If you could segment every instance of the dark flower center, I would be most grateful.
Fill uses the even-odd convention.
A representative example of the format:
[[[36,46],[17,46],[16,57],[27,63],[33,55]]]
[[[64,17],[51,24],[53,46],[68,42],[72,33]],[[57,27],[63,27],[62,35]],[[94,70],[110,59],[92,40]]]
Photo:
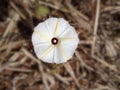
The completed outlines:
[[[58,39],[55,37],[53,37],[51,41],[52,44],[55,45],[58,43]]]

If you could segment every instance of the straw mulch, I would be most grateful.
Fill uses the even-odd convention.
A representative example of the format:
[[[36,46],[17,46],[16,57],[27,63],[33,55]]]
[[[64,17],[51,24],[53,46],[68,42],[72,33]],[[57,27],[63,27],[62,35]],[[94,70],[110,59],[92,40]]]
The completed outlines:
[[[120,0],[0,0],[0,90],[120,90]],[[75,27],[80,39],[79,45],[75,52],[74,56],[67,63],[59,64],[60,65],[55,64],[51,64],[45,63],[38,59],[35,55],[31,41],[31,37],[34,27],[39,23],[50,17],[62,17],[66,19],[71,25]],[[37,15],[36,10],[37,6],[44,6],[48,12],[43,15]]]

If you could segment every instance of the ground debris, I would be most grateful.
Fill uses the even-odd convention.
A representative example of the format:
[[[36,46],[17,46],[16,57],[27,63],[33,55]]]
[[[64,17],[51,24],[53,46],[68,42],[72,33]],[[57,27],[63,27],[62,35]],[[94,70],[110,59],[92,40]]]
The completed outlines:
[[[118,0],[4,0],[0,2],[0,90],[120,90],[120,1]],[[50,17],[62,17],[69,21],[70,25],[74,26],[79,36],[80,40],[78,47],[75,52],[74,56],[67,63],[58,65],[54,64],[49,64],[42,62],[36,58],[31,41],[31,37],[34,27],[39,23]],[[50,11],[46,15],[42,15],[38,16],[35,12],[36,6],[43,6],[47,7]]]

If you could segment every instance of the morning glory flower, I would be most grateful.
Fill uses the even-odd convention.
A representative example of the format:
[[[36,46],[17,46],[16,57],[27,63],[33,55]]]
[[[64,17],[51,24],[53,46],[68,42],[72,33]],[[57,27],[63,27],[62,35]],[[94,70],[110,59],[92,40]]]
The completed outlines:
[[[45,62],[52,63],[57,63],[57,64],[66,62],[67,61],[71,58],[72,58],[73,54],[74,54],[75,50],[77,47],[79,41],[78,36],[74,28],[74,27],[71,26],[65,19],[61,18],[50,18],[48,19],[43,22],[38,24],[34,29],[34,31],[32,35],[32,41],[34,48],[35,53],[38,58]]]

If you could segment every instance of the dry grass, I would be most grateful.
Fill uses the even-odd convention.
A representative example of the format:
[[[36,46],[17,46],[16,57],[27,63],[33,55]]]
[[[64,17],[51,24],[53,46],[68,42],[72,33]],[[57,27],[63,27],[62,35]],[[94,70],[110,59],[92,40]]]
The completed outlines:
[[[36,15],[35,10],[36,6],[34,5],[35,0],[4,0],[4,2],[0,1],[1,6],[0,7],[1,11],[0,12],[1,17],[0,20],[0,90],[120,90],[120,31],[120,1],[118,0],[59,0],[40,0],[42,1],[36,0],[39,5],[43,5],[47,6],[50,10],[49,15],[44,16],[40,16]],[[31,35],[33,31],[34,26],[40,22],[51,16],[63,17],[69,21],[71,25],[75,27],[80,39],[80,42],[77,49],[76,48],[75,54],[71,60],[66,63],[58,65],[54,64],[50,64],[44,63],[37,59],[34,53],[33,48],[31,41]],[[7,13],[5,12],[9,13],[9,15],[3,15]],[[1,10],[6,7],[8,8]],[[6,17],[3,19],[4,16]]]

